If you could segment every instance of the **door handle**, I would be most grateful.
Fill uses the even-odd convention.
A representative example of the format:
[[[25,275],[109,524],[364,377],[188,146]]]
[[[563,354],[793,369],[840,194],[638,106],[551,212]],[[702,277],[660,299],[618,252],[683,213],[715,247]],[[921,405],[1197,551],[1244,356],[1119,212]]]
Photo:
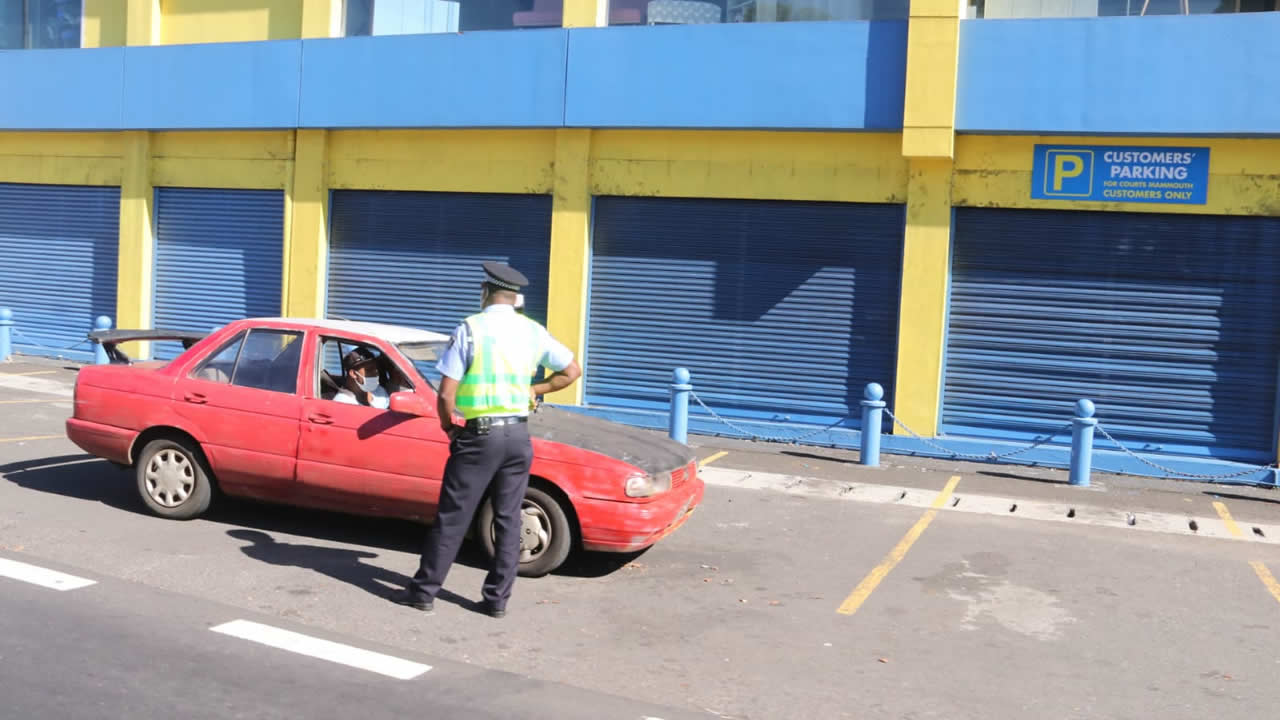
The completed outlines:
[[[308,420],[313,423],[325,425],[332,424],[333,421],[331,417],[322,413],[315,413],[308,416]]]
[[[188,402],[196,404],[203,404],[207,402],[206,396],[200,393],[192,392],[186,392],[183,398]]]

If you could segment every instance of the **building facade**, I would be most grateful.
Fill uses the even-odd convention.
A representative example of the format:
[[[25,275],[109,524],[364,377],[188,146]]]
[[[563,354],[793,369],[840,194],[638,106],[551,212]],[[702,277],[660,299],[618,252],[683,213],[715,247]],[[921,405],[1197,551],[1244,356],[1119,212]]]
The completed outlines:
[[[534,280],[527,308],[584,359],[585,380],[556,399],[631,422],[662,426],[672,368],[689,367],[700,399],[748,432],[792,436],[813,428],[817,442],[851,442],[865,384],[881,383],[889,409],[913,432],[983,449],[1058,433],[1079,397],[1095,401],[1104,427],[1129,447],[1191,467],[1276,460],[1280,355],[1275,264],[1280,237],[1280,13],[1272,0],[887,0],[255,0],[12,0],[0,3],[0,77],[10,100],[0,110],[0,301],[15,311],[18,351],[35,352],[80,341],[95,315],[110,314],[118,326],[207,329],[237,317],[281,314],[389,321],[444,331],[476,305],[475,269],[481,259],[506,259]],[[1034,457],[1065,459],[1062,434]],[[911,452],[901,427],[885,446]],[[693,428],[725,427],[700,414]]]

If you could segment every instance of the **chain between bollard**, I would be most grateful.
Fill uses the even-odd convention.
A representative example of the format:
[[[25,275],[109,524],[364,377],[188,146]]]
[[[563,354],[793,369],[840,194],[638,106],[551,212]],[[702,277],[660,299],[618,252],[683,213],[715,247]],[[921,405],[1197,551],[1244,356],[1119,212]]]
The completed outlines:
[[[1070,432],[1072,424],[1068,423],[1051,434],[1039,437],[1027,446],[1003,453],[997,453],[993,450],[985,455],[966,453],[953,450],[921,436],[896,417],[892,412],[886,408],[882,411],[887,414],[896,425],[904,430],[911,436],[925,445],[954,458],[988,462],[996,462],[1028,452],[1045,444],[1062,434]]]
[[[798,443],[821,434],[835,428],[845,422],[848,418],[843,418],[829,425],[791,438],[758,434],[750,431],[736,424],[721,416],[712,409],[698,396],[696,392],[690,391],[692,398],[716,420],[752,440],[762,440],[772,442]]]
[[[50,351],[59,352],[71,350],[83,345],[90,343],[89,339],[82,340],[72,345],[64,347],[53,347],[45,345],[27,336],[20,330],[15,327],[11,329],[15,336],[25,338],[26,342],[21,344],[29,345]]]
[[[1126,454],[1144,464],[1155,469],[1170,475],[1191,479],[1211,481],[1216,480],[1226,480],[1245,476],[1266,470],[1275,470],[1275,465],[1265,465],[1253,466],[1241,471],[1212,475],[1188,473],[1172,469],[1149,460],[1125,446],[1108,433],[1100,423],[1096,428],[1105,438]]]

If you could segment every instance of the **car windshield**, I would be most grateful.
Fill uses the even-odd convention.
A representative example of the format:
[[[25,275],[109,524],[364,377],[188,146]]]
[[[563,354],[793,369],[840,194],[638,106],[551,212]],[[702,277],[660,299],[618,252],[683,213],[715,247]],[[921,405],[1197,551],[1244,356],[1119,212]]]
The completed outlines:
[[[449,341],[438,341],[423,343],[402,343],[396,346],[413,364],[419,373],[426,379],[433,389],[438,389],[441,374],[436,370],[436,364],[447,345]]]

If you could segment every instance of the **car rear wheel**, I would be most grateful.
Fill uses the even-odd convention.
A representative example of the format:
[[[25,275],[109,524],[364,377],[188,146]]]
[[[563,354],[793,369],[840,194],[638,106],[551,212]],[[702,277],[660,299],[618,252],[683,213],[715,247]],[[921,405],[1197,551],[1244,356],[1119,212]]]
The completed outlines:
[[[523,577],[538,577],[548,574],[562,565],[569,555],[573,542],[571,525],[565,509],[557,498],[541,488],[529,486],[522,505],[520,535],[521,548],[518,574]],[[491,560],[495,555],[494,510],[491,500],[486,500],[482,506],[477,521],[484,550]]]
[[[193,444],[183,440],[163,438],[149,442],[142,450],[136,468],[138,490],[143,501],[154,514],[171,519],[191,519],[205,512],[210,504],[212,494],[209,474],[205,467],[203,456]]]

